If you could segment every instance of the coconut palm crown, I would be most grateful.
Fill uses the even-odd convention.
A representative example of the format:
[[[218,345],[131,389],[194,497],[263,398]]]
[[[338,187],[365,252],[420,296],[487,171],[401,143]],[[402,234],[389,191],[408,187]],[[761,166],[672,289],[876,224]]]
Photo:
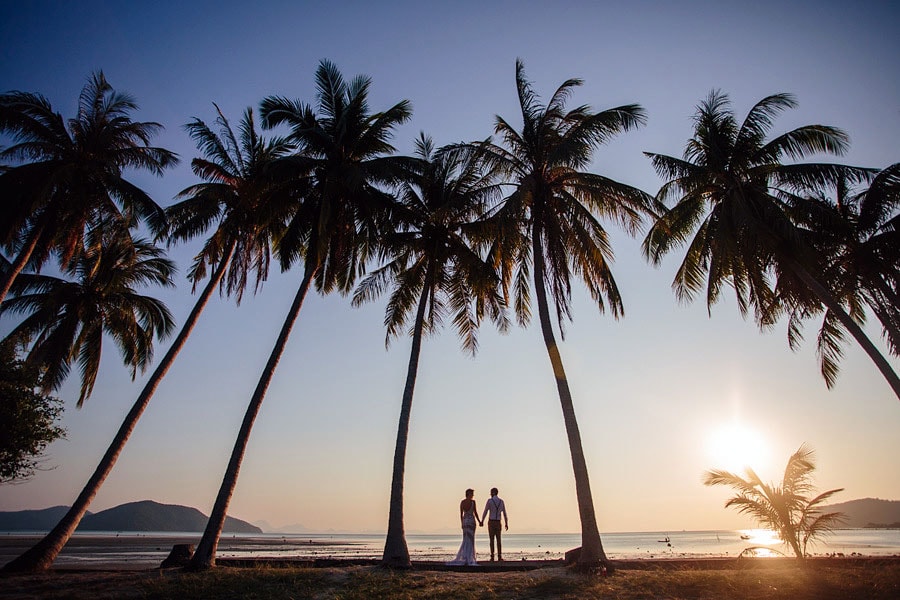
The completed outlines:
[[[69,373],[73,363],[78,363],[82,381],[77,406],[81,406],[91,394],[99,371],[103,337],[108,336],[114,341],[133,377],[152,362],[154,337],[166,337],[175,325],[171,315],[163,302],[139,292],[146,285],[173,286],[174,264],[154,245],[141,239],[132,240],[128,234],[104,232],[102,240],[97,240],[80,253],[77,261],[69,264],[65,272],[72,280],[48,275],[26,274],[20,276],[13,288],[13,295],[2,306],[2,313],[24,314],[24,318],[9,334],[9,338],[30,340],[30,349],[26,361],[43,369],[42,384],[46,392],[58,389]]]
[[[138,107],[132,96],[114,91],[101,72],[96,72],[80,92],[77,115],[66,122],[39,93],[11,92],[0,95],[0,130],[12,136],[14,143],[0,152],[0,161],[15,161],[0,173],[0,192],[4,199],[0,220],[0,245],[17,257],[0,279],[0,302],[4,299],[13,280],[26,265],[38,270],[55,251],[63,268],[82,250],[84,234],[98,218],[119,217],[130,227],[141,221],[154,233],[161,231],[165,223],[164,212],[146,193],[124,177],[126,169],[143,170],[158,175],[177,163],[177,155],[149,144],[161,127],[158,123],[132,121],[131,114]]]
[[[776,116],[797,104],[790,94],[774,94],[755,103],[742,123],[737,121],[726,95],[714,90],[698,107],[694,119],[694,134],[685,147],[683,158],[646,152],[658,174],[666,180],[656,196],[664,204],[675,197],[674,205],[657,219],[645,238],[643,247],[646,258],[656,265],[677,246],[688,246],[672,285],[679,300],[691,300],[705,288],[709,308],[719,299],[723,286],[731,285],[740,311],[745,315],[752,309],[759,324],[767,326],[775,299],[771,279],[780,273],[788,272],[834,315],[871,358],[900,399],[900,379],[843,305],[822,270],[817,253],[792,219],[792,200],[799,193],[833,188],[842,180],[854,183],[868,180],[872,170],[830,163],[783,163],[783,159],[800,159],[819,153],[842,155],[850,145],[847,134],[835,127],[820,125],[803,126],[768,139]]]
[[[276,238],[281,235],[287,215],[276,212],[285,205],[274,200],[286,191],[271,174],[273,163],[287,154],[290,146],[282,137],[264,138],[257,131],[253,110],[248,108],[244,111],[236,133],[218,106],[214,104],[217,114],[215,130],[199,118],[193,119],[184,127],[205,156],[191,160],[192,171],[205,181],[184,189],[178,196],[179,202],[167,209],[168,225],[165,236],[170,244],[189,240],[216,226],[204,243],[187,275],[195,287],[224,261],[228,266],[221,283],[223,293],[228,296],[234,295],[239,304],[251,274],[255,280],[255,292],[267,277],[272,247]]]
[[[900,355],[900,296],[897,284],[900,279],[900,219],[897,209],[900,204],[900,163],[881,170],[867,187],[855,187],[841,179],[831,195],[822,192],[791,199],[791,216],[810,245],[815,249],[820,271],[837,298],[855,320],[864,324],[868,307],[879,320],[888,349],[895,356]],[[845,330],[833,312],[820,304],[815,296],[788,271],[779,271],[775,301],[766,317],[767,323],[774,323],[783,311],[788,313],[788,339],[793,349],[802,342],[802,321],[823,314],[816,342],[821,371],[829,388],[835,384],[843,351]]]

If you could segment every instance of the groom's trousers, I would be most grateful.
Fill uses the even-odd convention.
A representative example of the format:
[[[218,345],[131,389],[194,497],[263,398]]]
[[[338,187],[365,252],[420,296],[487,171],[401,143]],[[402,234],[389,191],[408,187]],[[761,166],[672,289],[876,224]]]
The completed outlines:
[[[491,558],[493,561],[495,545],[495,537],[496,539],[496,547],[498,560],[502,560],[502,552],[501,533],[502,529],[501,524],[501,520],[497,519],[498,520],[488,519],[488,528]]]

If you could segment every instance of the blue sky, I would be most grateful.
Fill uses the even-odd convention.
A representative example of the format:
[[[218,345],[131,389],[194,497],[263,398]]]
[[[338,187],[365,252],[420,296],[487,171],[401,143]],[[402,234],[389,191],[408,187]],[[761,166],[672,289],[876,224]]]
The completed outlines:
[[[691,131],[693,107],[713,89],[727,91],[739,116],[768,93],[792,92],[800,105],[777,120],[775,132],[814,122],[840,126],[853,138],[845,163],[881,168],[897,161],[900,130],[900,47],[895,30],[900,11],[892,2],[558,2],[357,3],[353,2],[33,2],[0,4],[0,89],[42,92],[65,117],[74,113],[78,93],[92,70],[102,69],[115,88],[135,95],[141,108],[136,117],[166,125],[156,143],[180,154],[183,163],[160,179],[141,174],[134,177],[163,206],[195,180],[188,166],[196,150],[181,126],[194,116],[212,122],[214,101],[236,122],[242,110],[273,94],[313,101],[315,66],[327,57],[348,77],[363,73],[372,77],[371,104],[375,111],[409,98],[415,114],[394,139],[399,152],[410,152],[420,130],[440,144],[490,136],[496,113],[518,123],[513,64],[520,57],[535,88],[545,99],[568,77],[585,80],[571,101],[601,109],[637,101],[649,112],[648,125],[616,139],[595,154],[595,171],[654,193],[661,183],[641,151],[679,155]],[[753,464],[769,479],[803,441],[818,449],[820,488],[846,487],[839,499],[863,497],[899,498],[900,404],[864,353],[848,343],[837,388],[829,392],[818,374],[813,348],[815,325],[807,326],[808,342],[798,354],[788,350],[783,323],[763,335],[727,298],[708,313],[704,304],[678,305],[669,287],[680,253],[654,269],[640,257],[640,240],[629,239],[610,223],[617,259],[613,269],[625,299],[625,319],[599,314],[582,290],[575,291],[574,316],[562,348],[585,446],[601,531],[664,530],[748,526],[750,522],[721,508],[728,491],[701,486],[703,470],[724,463],[728,450],[709,447],[735,422],[759,440]],[[253,433],[230,513],[241,518],[320,529],[383,530],[386,524],[391,460],[410,340],[400,339],[384,350],[383,301],[355,310],[344,297],[310,298],[304,306]],[[578,531],[574,489],[558,398],[536,325],[501,335],[485,326],[476,360],[463,355],[451,330],[424,343],[413,411],[407,473],[407,529],[431,531],[456,528],[456,507],[464,489],[473,486],[480,501],[495,484],[511,508],[511,531]],[[259,295],[213,302],[144,416],[91,510],[146,498],[210,509],[249,396],[300,279],[299,269],[283,274],[274,269]],[[75,381],[62,388],[69,438],[50,447],[53,468],[22,485],[0,487],[0,511],[70,504],[101,455],[144,381],[131,382],[109,345],[94,395],[79,412]],[[194,302],[183,276],[197,246],[189,243],[170,252],[181,268],[178,289],[160,293],[181,322]]]

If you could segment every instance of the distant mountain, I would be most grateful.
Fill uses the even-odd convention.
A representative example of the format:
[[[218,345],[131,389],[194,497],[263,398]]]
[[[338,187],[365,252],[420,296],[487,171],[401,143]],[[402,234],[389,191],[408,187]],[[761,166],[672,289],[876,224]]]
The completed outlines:
[[[898,526],[900,522],[900,501],[895,501],[869,498],[864,498],[825,506],[821,509],[826,512],[840,511],[845,513],[847,518],[845,527],[858,528],[870,526]]]
[[[77,531],[122,531],[203,532],[208,518],[197,509],[178,505],[169,505],[147,500],[125,504],[84,516]],[[69,509],[61,506],[35,511],[0,512],[0,531],[49,531]],[[227,516],[222,533],[262,533],[261,529],[245,521]]]
[[[10,512],[0,512],[0,531],[48,531],[57,524],[69,509],[67,506],[57,506],[41,510],[29,510]],[[89,517],[92,513],[88,512],[85,518]]]

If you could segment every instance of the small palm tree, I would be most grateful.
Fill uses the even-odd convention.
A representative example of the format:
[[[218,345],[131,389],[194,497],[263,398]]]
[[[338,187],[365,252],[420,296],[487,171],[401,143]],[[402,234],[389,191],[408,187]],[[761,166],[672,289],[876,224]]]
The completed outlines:
[[[77,116],[66,123],[43,96],[34,93],[12,92],[0,95],[0,131],[11,135],[15,143],[0,152],[0,160],[20,162],[0,171],[0,194],[4,199],[0,220],[0,245],[16,257],[0,276],[0,303],[4,300],[15,278],[29,264],[37,271],[55,251],[64,269],[83,248],[83,237],[100,216],[118,216],[131,226],[141,219],[155,234],[165,225],[164,212],[145,192],[123,177],[125,169],[138,169],[161,175],[165,169],[178,163],[176,154],[148,145],[161,126],[157,123],[132,121],[130,115],[138,106],[132,97],[114,91],[101,71],[93,75],[81,92]]]
[[[784,157],[798,159],[820,152],[841,155],[849,145],[847,134],[837,128],[820,125],[803,126],[767,141],[775,116],[797,104],[790,94],[776,94],[758,101],[741,124],[734,116],[727,95],[714,90],[698,107],[694,122],[694,135],[688,142],[682,159],[647,152],[658,174],[667,180],[656,196],[662,202],[676,196],[677,202],[655,221],[644,242],[645,256],[656,265],[674,247],[687,243],[688,249],[672,284],[678,299],[691,299],[705,287],[708,306],[718,301],[723,285],[731,284],[741,311],[745,315],[752,306],[761,325],[767,324],[775,301],[770,281],[772,274],[788,273],[808,290],[807,294],[826,307],[867,353],[900,399],[900,379],[854,318],[844,308],[822,271],[815,251],[792,220],[792,202],[798,192],[837,185],[838,181],[860,182],[870,178],[871,170],[834,164],[812,163],[782,164]]]
[[[404,531],[403,493],[407,443],[422,337],[439,327],[444,317],[450,316],[465,349],[474,355],[477,347],[477,328],[486,314],[504,330],[508,325],[504,312],[504,301],[499,292],[500,280],[492,266],[480,256],[470,237],[482,223],[478,222],[499,196],[500,190],[490,170],[486,169],[477,154],[442,151],[435,152],[432,140],[423,134],[417,141],[414,172],[401,188],[395,215],[397,227],[382,240],[389,262],[366,277],[357,288],[352,303],[357,306],[376,298],[388,288],[392,289],[385,316],[387,331],[386,344],[403,333],[413,312],[412,343],[405,387],[403,392],[393,466],[388,527],[382,562],[385,566],[409,568],[410,559]]]
[[[763,483],[754,471],[748,467],[745,478],[723,470],[711,470],[706,473],[704,485],[727,485],[739,493],[727,501],[725,507],[736,507],[740,513],[749,515],[763,527],[778,532],[782,541],[790,546],[798,559],[802,560],[807,554],[808,543],[832,531],[844,522],[844,514],[839,512],[822,513],[820,508],[823,503],[844,488],[830,490],[810,498],[815,489],[812,483],[812,474],[815,469],[813,450],[803,445],[788,459],[781,485]]]
[[[565,103],[581,80],[568,79],[555,92],[546,105],[542,105],[525,76],[522,61],[516,61],[516,81],[523,123],[520,131],[498,115],[495,130],[505,145],[486,144],[485,150],[510,178],[513,191],[489,219],[496,227],[492,256],[499,266],[506,285],[512,288],[514,308],[518,322],[525,327],[531,318],[531,284],[536,297],[541,330],[557,386],[572,459],[582,534],[581,566],[610,565],[603,550],[596,519],[587,468],[569,386],[552,325],[549,303],[553,301],[561,334],[565,318],[571,318],[572,277],[580,278],[601,312],[608,307],[617,319],[623,314],[623,303],[610,268],[612,252],[608,236],[599,219],[608,217],[633,234],[639,229],[643,216],[654,211],[652,197],[635,188],[584,170],[590,163],[594,149],[617,134],[637,127],[645,122],[644,110],[635,103],[594,113],[585,105],[566,111]]]
[[[257,286],[267,276],[271,235],[278,231],[277,221],[267,209],[273,188],[266,174],[266,166],[286,149],[280,140],[266,141],[256,133],[251,110],[246,111],[240,125],[240,136],[236,136],[225,116],[217,108],[218,134],[200,119],[194,119],[186,128],[206,157],[192,160],[193,172],[206,181],[180,192],[181,201],[168,209],[168,228],[165,235],[170,243],[191,239],[216,224],[215,230],[207,240],[188,274],[195,287],[206,276],[207,268],[213,268],[209,279],[171,346],[146,383],[92,475],[67,513],[53,529],[31,549],[4,567],[4,570],[33,571],[48,569],[72,535],[107,477],[159,385],[174,362],[215,290],[220,287],[228,295],[234,293],[240,298],[250,273],[255,272]]]
[[[339,290],[345,293],[350,290],[377,240],[377,232],[391,203],[391,197],[375,187],[376,183],[395,183],[403,171],[390,154],[395,150],[389,143],[393,129],[411,117],[409,103],[404,100],[382,113],[370,113],[367,100],[371,79],[359,76],[347,84],[335,65],[323,59],[316,72],[318,110],[300,102],[272,96],[262,101],[261,114],[267,128],[286,124],[291,130],[288,141],[295,145],[297,154],[280,160],[273,170],[273,175],[291,188],[279,196],[285,207],[292,211],[291,219],[279,242],[279,255],[282,267],[286,271],[298,258],[304,260],[304,275],[248,406],[206,527],[190,564],[190,569],[206,569],[214,566],[217,546],[252,428],[310,286],[314,283],[321,293]]]

